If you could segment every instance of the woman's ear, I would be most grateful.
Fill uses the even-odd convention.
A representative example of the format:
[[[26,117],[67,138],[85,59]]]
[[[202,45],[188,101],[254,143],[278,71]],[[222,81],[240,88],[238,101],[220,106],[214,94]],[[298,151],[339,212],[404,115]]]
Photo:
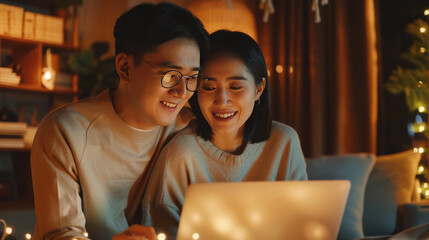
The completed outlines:
[[[266,84],[266,78],[264,77],[263,76],[262,81],[259,85],[256,86],[256,90],[257,92],[255,101],[259,99],[263,92],[265,88]]]
[[[131,64],[129,55],[128,55],[124,53],[118,53],[115,58],[115,62],[116,70],[121,80],[122,80],[127,83],[129,83],[130,79],[129,76],[130,64]]]

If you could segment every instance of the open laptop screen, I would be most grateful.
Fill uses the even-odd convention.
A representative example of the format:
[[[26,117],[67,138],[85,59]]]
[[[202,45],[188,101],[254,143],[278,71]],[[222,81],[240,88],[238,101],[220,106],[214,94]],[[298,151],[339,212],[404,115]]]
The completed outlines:
[[[189,187],[186,193],[185,200],[180,220],[177,239],[189,240],[198,239],[202,240],[213,239],[231,240],[276,239],[309,239],[313,240],[324,239],[336,239],[346,203],[351,182],[344,180],[330,180],[328,181],[286,181],[266,182],[208,183],[194,184]]]

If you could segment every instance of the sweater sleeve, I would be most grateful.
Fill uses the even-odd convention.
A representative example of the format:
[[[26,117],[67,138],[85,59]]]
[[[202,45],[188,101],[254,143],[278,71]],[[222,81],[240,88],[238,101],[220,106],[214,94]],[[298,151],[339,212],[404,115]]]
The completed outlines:
[[[79,193],[80,189],[77,172],[76,164],[73,151],[71,149],[64,131],[56,124],[54,120],[47,118],[40,125],[34,141],[31,153],[31,167],[34,193],[34,197],[36,217],[36,223],[34,235],[34,239],[63,239],[82,238],[85,231],[85,219],[81,205],[81,199]]]
[[[290,156],[288,172],[286,181],[287,180],[308,180],[306,169],[306,165],[304,156],[301,147],[299,138],[295,130],[291,129],[290,133],[291,137],[291,145],[290,152],[291,150]]]
[[[180,215],[187,187],[190,184],[189,179],[189,173],[186,166],[186,162],[194,157],[187,150],[176,146],[175,142],[181,142],[180,137],[176,137],[163,149],[156,162],[148,183],[147,191],[144,195],[142,203],[142,225],[154,227],[157,233],[163,233],[167,235],[168,239],[174,239],[176,238]]]

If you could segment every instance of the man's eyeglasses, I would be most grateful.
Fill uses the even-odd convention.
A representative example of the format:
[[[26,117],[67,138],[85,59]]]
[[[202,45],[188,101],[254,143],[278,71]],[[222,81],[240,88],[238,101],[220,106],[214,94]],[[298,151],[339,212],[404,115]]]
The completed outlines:
[[[198,90],[201,81],[205,81],[207,78],[202,74],[195,74],[190,76],[186,76],[184,75],[180,72],[176,70],[169,70],[165,72],[159,70],[154,66],[140,57],[137,58],[142,61],[144,63],[152,68],[159,73],[163,75],[161,79],[161,85],[165,88],[172,88],[178,85],[182,79],[186,79],[186,89],[191,92],[194,92]]]

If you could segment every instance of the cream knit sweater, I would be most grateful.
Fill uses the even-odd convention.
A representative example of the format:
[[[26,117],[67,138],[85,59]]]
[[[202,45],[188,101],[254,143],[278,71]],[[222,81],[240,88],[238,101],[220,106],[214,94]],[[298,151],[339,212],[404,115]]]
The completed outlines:
[[[263,181],[307,180],[306,167],[298,136],[291,127],[277,122],[273,122],[270,138],[266,141],[254,144],[247,144],[242,154],[236,155],[225,152],[219,149],[210,142],[196,136],[190,126],[177,134],[163,149],[155,165],[150,177],[148,186],[142,202],[142,224],[148,226],[154,226],[156,230],[167,234],[169,239],[175,239],[182,206],[184,202],[185,192],[190,183],[214,182]]]

